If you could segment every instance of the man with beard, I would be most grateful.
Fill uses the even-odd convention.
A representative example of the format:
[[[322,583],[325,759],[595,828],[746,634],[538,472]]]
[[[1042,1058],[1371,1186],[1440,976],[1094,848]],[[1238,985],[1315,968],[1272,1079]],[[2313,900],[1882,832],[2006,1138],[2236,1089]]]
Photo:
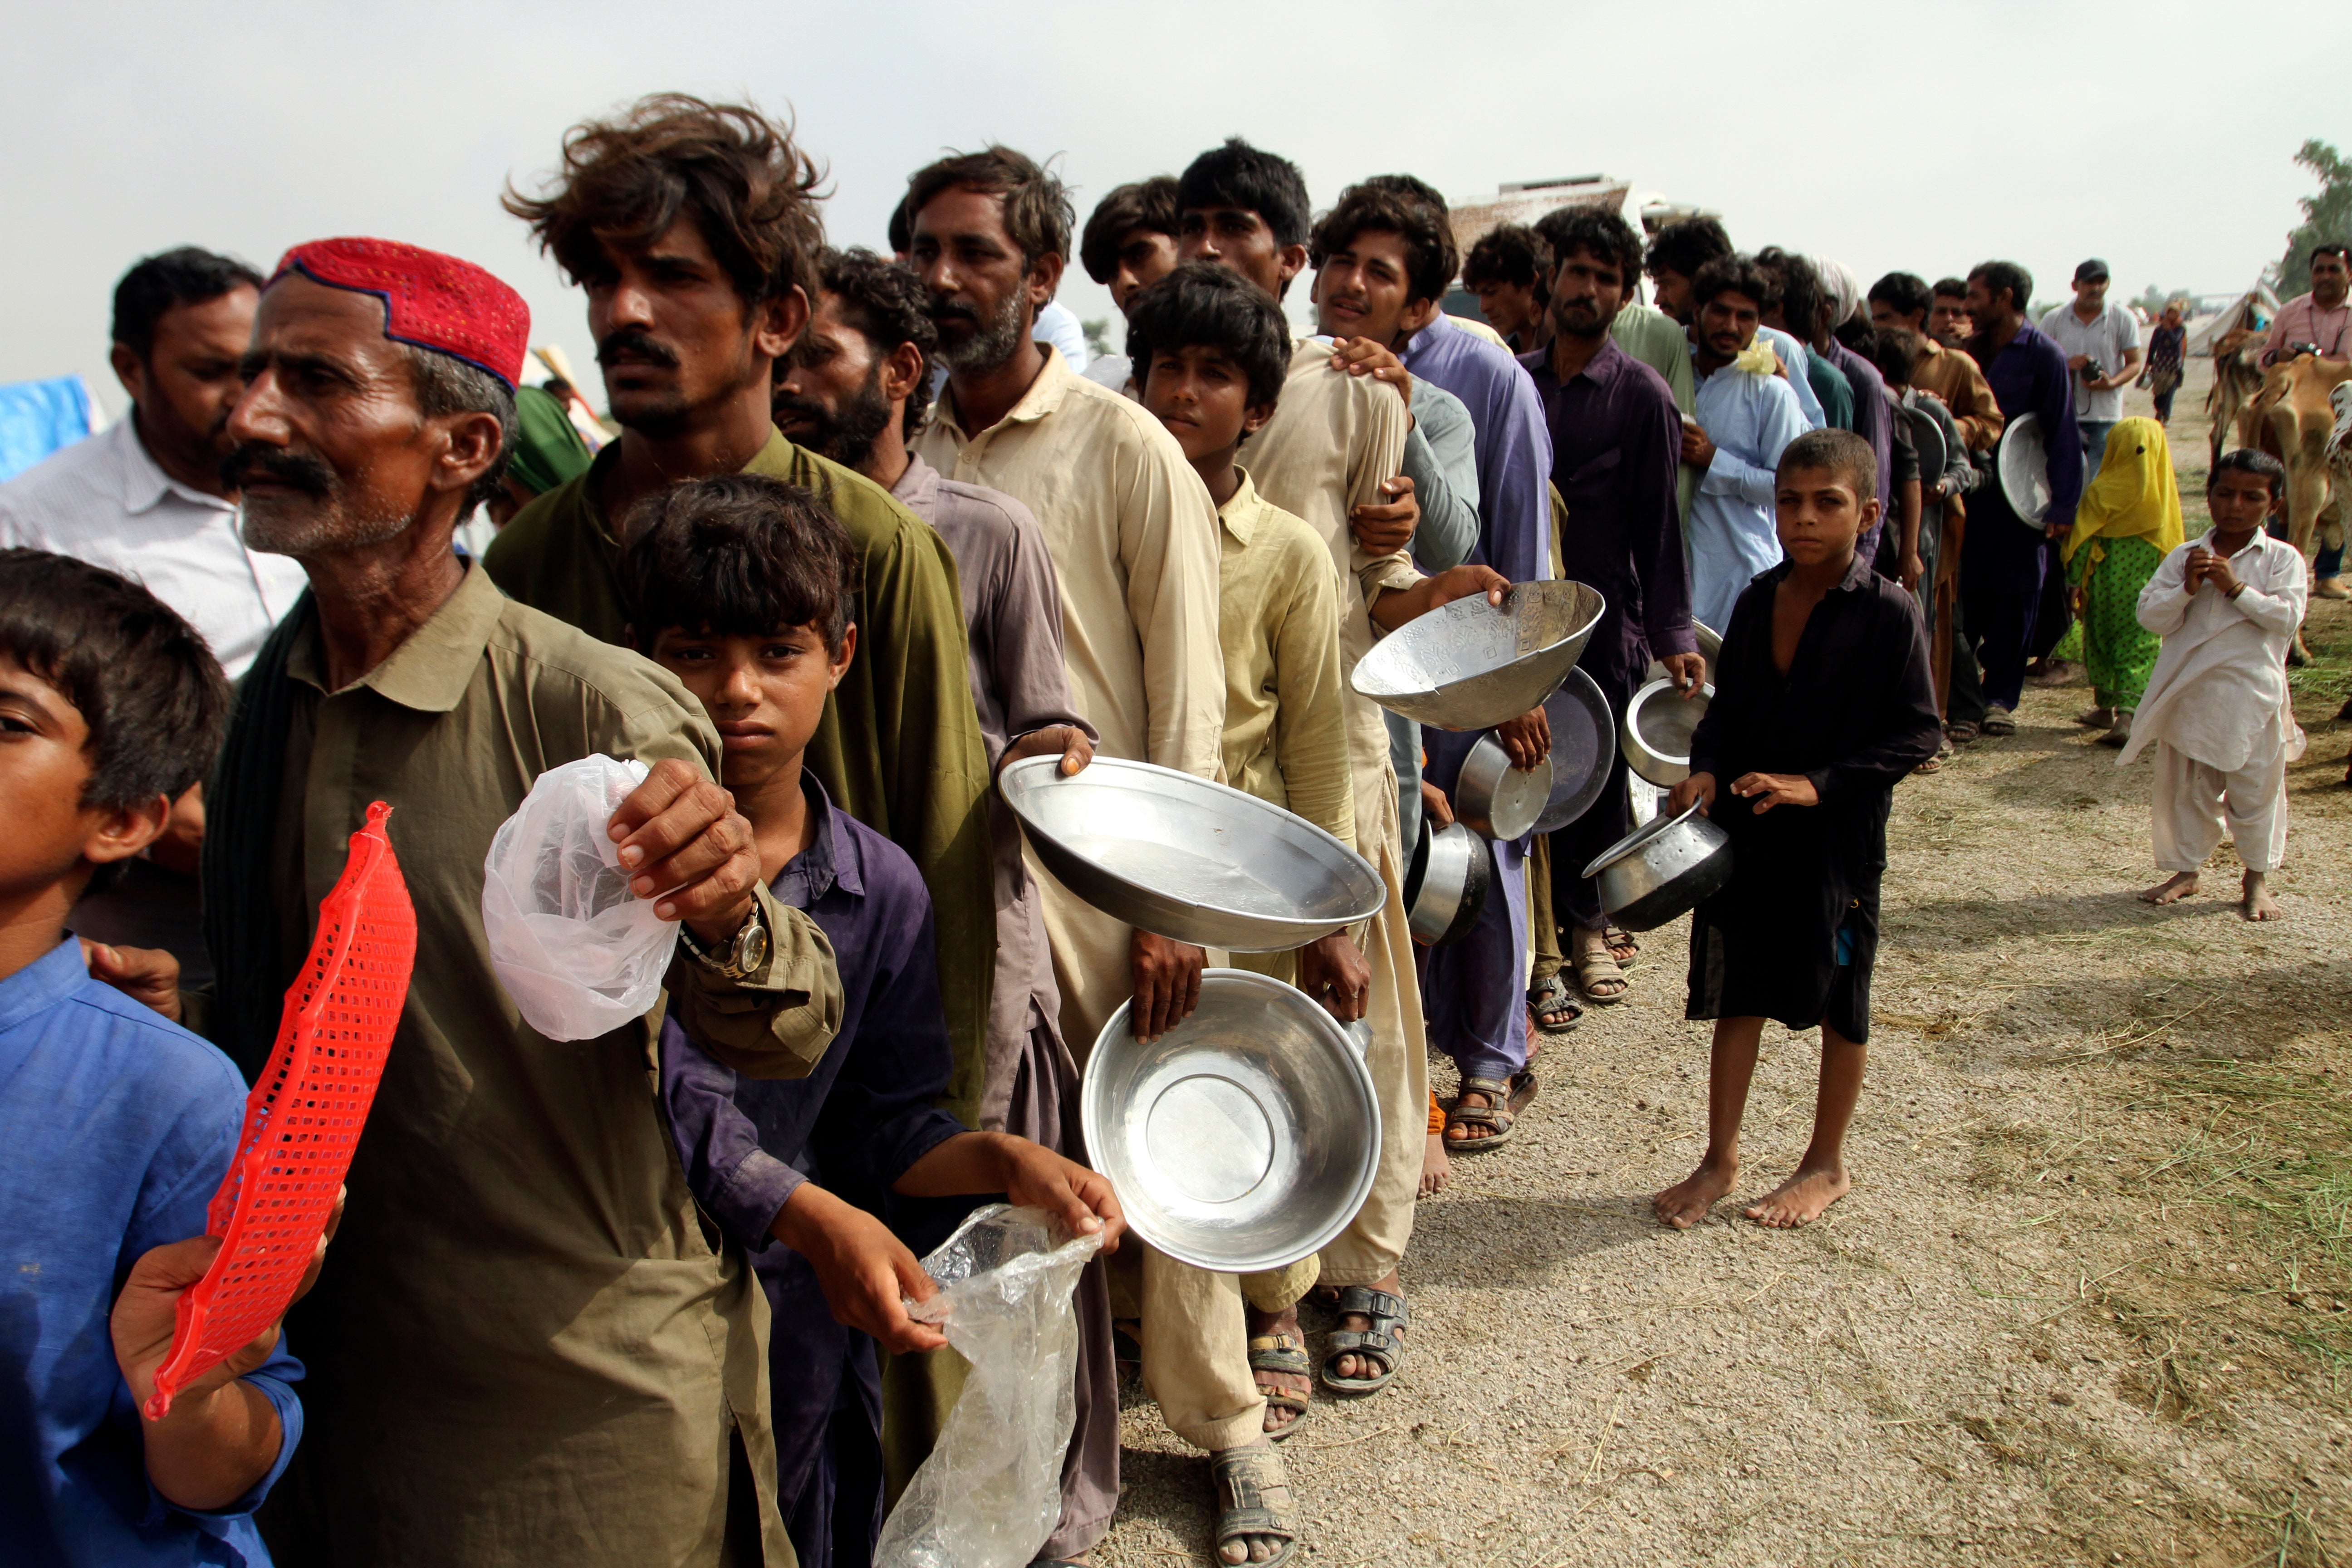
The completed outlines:
[[[1704,476],[1685,528],[1691,566],[1693,615],[1710,626],[1728,627],[1733,604],[1755,576],[1779,564],[1782,554],[1775,521],[1775,473],[1782,450],[1807,429],[1790,384],[1777,374],[1743,368],[1738,362],[1753,341],[1764,302],[1772,298],[1777,283],[1749,258],[1734,254],[1704,264],[1691,282],[1693,357],[1699,383],[1695,417],[1683,426],[1682,455],[1685,465]]]
[[[617,120],[580,124],[566,136],[562,173],[544,196],[505,198],[569,276],[583,286],[612,415],[624,429],[583,473],[523,508],[483,557],[491,577],[510,595],[612,642],[626,644],[615,522],[640,499],[681,479],[740,471],[764,473],[806,488],[842,522],[861,552],[860,647],[808,750],[807,763],[835,804],[895,841],[913,857],[933,898],[942,993],[957,1066],[944,1109],[976,1127],[984,1076],[995,912],[984,797],[990,780],[983,741],[964,676],[965,636],[951,554],[937,534],[868,479],[789,442],[772,424],[772,368],[807,325],[807,268],[818,234],[811,194],[817,174],[786,132],[751,109],[667,95],[646,98]]]
[[[652,765],[609,824],[633,892],[685,930],[666,979],[668,1014],[749,1077],[798,1077],[821,1057],[841,1018],[841,985],[822,932],[766,891],[751,828],[713,780],[719,740],[685,689],[654,665],[509,600],[452,551],[454,528],[497,484],[512,446],[529,312],[511,289],[469,263],[383,240],[338,238],[290,250],[260,298],[225,476],[242,490],[249,539],[301,561],[311,588],[248,668],[221,759],[204,863],[205,923],[221,982],[208,1032],[250,1076],[263,1064],[352,830],[379,800],[417,919],[418,948],[396,1035],[351,1169],[339,1247],[289,1331],[307,1363],[305,1438],[262,1523],[281,1563],[714,1564],[790,1552],[776,1515],[757,1293],[739,1256],[714,1253],[663,1129],[647,1073],[657,1014],[583,1041],[551,1042],[523,1023],[493,969],[482,921],[483,864],[491,838],[545,770],[600,752]],[[177,1008],[166,959],[147,973],[162,1011]]]
[[[910,271],[864,250],[825,251],[817,258],[810,327],[781,369],[773,400],[776,424],[793,440],[874,480],[932,525],[954,550],[968,626],[970,681],[992,765],[1060,752],[1073,773],[1091,756],[1094,733],[1070,699],[1058,583],[1046,539],[1025,505],[1003,491],[945,478],[905,445],[929,411],[936,330],[922,285]],[[1024,865],[1019,824],[1000,798],[991,798],[997,945],[980,1128],[1023,1136],[1074,1157],[1081,1145],[1076,1099],[1080,1075],[1061,1031],[1060,1005],[1036,885]],[[1090,1265],[1080,1283],[1081,1349],[1076,1424],[1064,1466],[1062,1520],[1040,1554],[1067,1559],[1090,1548],[1107,1529],[1118,1498],[1118,1393],[1108,1294],[1100,1264]]]
[[[221,478],[226,420],[243,384],[236,370],[249,337],[261,279],[243,263],[189,247],[141,259],[116,285],[110,363],[132,406],[107,431],[67,447],[0,486],[0,546],[27,546],[79,558],[138,580],[194,626],[232,679],[243,672],[274,625],[291,608],[304,585],[299,565],[285,556],[250,550],[239,535],[236,493]],[[211,977],[199,925],[196,862],[205,827],[201,784],[183,795],[162,837],[76,905],[71,928],[96,942],[171,951],[193,984]]]
[[[1705,264],[1735,252],[1722,222],[1711,216],[1693,216],[1664,225],[1649,243],[1644,259],[1659,310],[1686,331],[1696,316],[1690,295],[1692,279]],[[1816,367],[1798,336],[1780,324],[1769,311],[1757,334],[1769,342],[1811,428],[1821,428],[1829,421],[1816,386]],[[1620,344],[1665,376],[1685,415],[1691,411],[1696,387],[1687,376],[1678,383],[1673,373],[1627,342],[1622,324],[1633,305],[1620,310],[1618,324],[1611,329]],[[1686,364],[1692,349],[1688,336],[1675,347]]]
[[[1031,338],[1033,317],[1057,289],[1067,258],[1072,214],[1063,184],[1018,151],[996,147],[940,159],[912,175],[904,203],[910,262],[925,290],[949,379],[915,451],[946,478],[1016,497],[1041,527],[1056,571],[1069,689],[1077,712],[1098,731],[1100,752],[1213,778],[1221,773],[1224,679],[1219,638],[1218,540],[1214,504],[1173,437],[1137,404],[1078,374],[1055,349]],[[1259,1437],[1264,1409],[1244,1359],[1243,1303],[1235,1276],[1212,1274],[1136,1247],[1145,1379],[1171,1427],[1183,1439],[1213,1453]],[[1203,951],[1128,927],[1046,881],[1038,888],[1059,996],[1062,1036],[1076,1052],[1087,1052],[1121,1003],[1132,998],[1134,1032],[1147,1038],[1169,1029],[1197,1005]],[[1097,1525],[1069,1531],[1074,1543],[1102,1533]]]
[[[1546,407],[1554,452],[1552,479],[1567,510],[1559,545],[1563,576],[1595,587],[1607,607],[1580,662],[1622,715],[1655,654],[1685,692],[1696,690],[1705,672],[1691,626],[1689,577],[1675,507],[1683,426],[1672,392],[1663,378],[1618,346],[1609,330],[1638,276],[1643,257],[1639,238],[1617,214],[1570,208],[1550,213],[1537,226],[1554,254],[1550,307],[1554,333],[1549,347],[1520,356]],[[1626,982],[1606,942],[1606,925],[1595,884],[1580,874],[1589,861],[1631,829],[1622,751],[1595,805],[1582,818],[1552,835],[1554,901],[1570,929],[1569,960],[1587,999],[1606,1005],[1622,999]]]

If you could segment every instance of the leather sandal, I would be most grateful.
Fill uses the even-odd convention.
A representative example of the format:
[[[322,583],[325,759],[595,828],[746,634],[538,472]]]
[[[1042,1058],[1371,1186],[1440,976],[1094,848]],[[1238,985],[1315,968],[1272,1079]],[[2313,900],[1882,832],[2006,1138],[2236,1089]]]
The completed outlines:
[[[1293,1502],[1273,1503],[1266,1494],[1277,1489],[1288,1492],[1289,1487],[1281,1459],[1269,1445],[1224,1449],[1210,1456],[1211,1474],[1215,1491],[1214,1543],[1219,1547],[1253,1536],[1281,1538],[1282,1549],[1274,1556],[1249,1568],[1276,1568],[1291,1561],[1298,1552],[1301,1521]]]
[[[1410,1325],[1409,1308],[1402,1297],[1369,1287],[1352,1285],[1342,1289],[1338,1310],[1343,1315],[1360,1315],[1372,1324],[1367,1331],[1339,1330],[1331,1333],[1320,1373],[1320,1382],[1336,1392],[1367,1395],[1386,1387],[1396,1376],[1403,1346],[1394,1332]],[[1340,1377],[1333,1370],[1337,1358],[1344,1354],[1374,1358],[1383,1369],[1375,1378]]]
[[[1311,1384],[1313,1370],[1303,1340],[1291,1333],[1280,1332],[1249,1338],[1247,1361],[1251,1371],[1296,1376]],[[1272,1441],[1282,1442],[1302,1426],[1311,1408],[1308,1390],[1260,1383],[1257,1389],[1270,1409],[1292,1412],[1292,1418],[1282,1426],[1265,1429]]]

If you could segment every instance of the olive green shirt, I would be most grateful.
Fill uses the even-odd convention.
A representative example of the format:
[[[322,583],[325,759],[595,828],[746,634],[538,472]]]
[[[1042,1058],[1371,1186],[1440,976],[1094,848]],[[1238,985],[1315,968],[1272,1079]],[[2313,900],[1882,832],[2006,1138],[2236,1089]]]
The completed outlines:
[[[953,1075],[941,1108],[976,1128],[986,1073],[986,1033],[995,950],[992,850],[986,801],[992,780],[967,671],[967,638],[955,559],[943,540],[884,489],[772,432],[769,441],[743,469],[807,488],[842,523],[863,557],[856,653],[807,749],[806,763],[835,805],[899,845],[915,860],[932,899],[940,990],[954,1055]],[[583,475],[531,502],[507,525],[483,557],[490,575],[510,596],[612,643],[625,642],[627,620],[617,575],[620,546],[598,500],[601,481],[620,451],[616,442]]]
[[[718,740],[695,700],[658,667],[506,599],[478,569],[394,655],[351,686],[329,693],[315,617],[288,651],[292,709],[269,878],[288,947],[304,950],[370,801],[392,805],[386,828],[418,920],[418,945],[409,994],[347,1182],[348,1209],[316,1289],[289,1316],[288,1336],[307,1366],[305,1436],[263,1520],[280,1564],[709,1565],[720,1562],[730,1432],[740,1434],[762,1500],[770,1564],[793,1561],[773,1507],[764,1299],[740,1255],[727,1255],[699,1220],[653,1089],[654,1017],[577,1042],[549,1041],[523,1022],[496,977],[481,921],[484,861],[491,838],[543,770],[594,753],[711,767]],[[681,957],[671,968],[669,1005],[738,1068],[776,1078],[803,1075],[823,1054],[841,1019],[840,983],[824,937],[804,917],[761,898],[775,952],[739,986]]]

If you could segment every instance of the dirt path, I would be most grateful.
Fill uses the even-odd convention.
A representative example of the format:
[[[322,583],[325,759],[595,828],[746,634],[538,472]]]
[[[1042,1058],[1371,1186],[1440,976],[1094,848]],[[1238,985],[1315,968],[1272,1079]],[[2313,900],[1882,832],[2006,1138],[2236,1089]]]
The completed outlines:
[[[2341,783],[2351,726],[2334,720],[2352,678],[2352,614],[2328,603],[2312,619],[2320,664],[2295,680],[2311,750],[2291,776],[2291,851],[2276,885],[2290,919],[2257,928],[2231,909],[2238,864],[2225,847],[2195,900],[2158,911],[2130,896],[2149,882],[2146,761],[2126,770],[2071,721],[2089,698],[2081,687],[2029,692],[2015,738],[1982,742],[1895,794],[1870,1079],[1850,1144],[1858,1186],[1817,1226],[1777,1235],[1736,1219],[1737,1203],[1686,1236],[1658,1230],[1646,1194],[1688,1172],[1701,1146],[1706,1032],[1682,1019],[1684,927],[1653,933],[1628,999],[1545,1054],[1543,1092],[1512,1148],[1457,1164],[1453,1189],[1423,1207],[1406,1275],[1416,1330],[1399,1384],[1371,1401],[1318,1403],[1286,1453],[1318,1564],[2341,1563],[2352,1558],[2352,953],[2347,949],[2352,795]],[[1130,1388],[1123,1511],[1098,1561],[1129,1568],[1209,1562],[1206,1462],[1181,1447]],[[1755,1087],[1740,1200],[1766,1191],[1806,1142],[1815,1040],[1772,1031]],[[2194,416],[2175,420],[2184,495],[2202,496],[2203,430]]]

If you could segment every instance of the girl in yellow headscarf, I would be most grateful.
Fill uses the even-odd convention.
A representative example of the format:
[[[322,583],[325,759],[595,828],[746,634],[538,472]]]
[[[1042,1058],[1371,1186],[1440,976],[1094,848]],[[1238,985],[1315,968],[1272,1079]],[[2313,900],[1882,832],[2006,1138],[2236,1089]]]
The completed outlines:
[[[2128,739],[2131,721],[2159,652],[2160,639],[2138,625],[2137,598],[2168,553],[2183,542],[2185,526],[2165,429],[2154,419],[2137,417],[2120,420],[2109,432],[2101,466],[2084,491],[2062,551],[2069,581],[2081,592],[2084,657],[2097,706],[2081,716],[2082,723],[2109,727],[2101,742],[2120,747]]]

